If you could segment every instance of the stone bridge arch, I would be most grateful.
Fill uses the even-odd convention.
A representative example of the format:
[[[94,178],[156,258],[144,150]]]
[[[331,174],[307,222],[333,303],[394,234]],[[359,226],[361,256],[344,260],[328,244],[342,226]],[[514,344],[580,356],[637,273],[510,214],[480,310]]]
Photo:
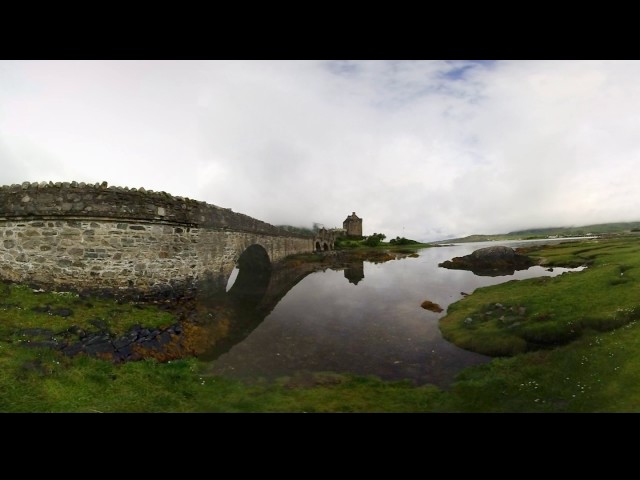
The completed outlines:
[[[227,292],[230,297],[245,304],[250,304],[257,303],[264,295],[269,283],[272,267],[272,263],[266,250],[262,245],[255,243],[246,248],[239,256],[237,261],[231,274],[237,269],[237,275],[230,286],[228,276],[225,283],[227,288]]]
[[[209,281],[213,280],[222,292],[226,289],[229,279],[236,267],[242,267],[243,256],[255,252],[250,257],[252,261],[246,260],[244,267],[251,269],[251,264],[255,264],[255,258],[256,252],[263,252],[264,258],[271,265],[294,253],[313,252],[312,238],[299,239],[280,236],[255,235],[244,232],[233,232],[210,229],[202,232],[197,246],[198,250],[197,256],[202,262],[203,271],[199,273],[199,278],[205,278]]]

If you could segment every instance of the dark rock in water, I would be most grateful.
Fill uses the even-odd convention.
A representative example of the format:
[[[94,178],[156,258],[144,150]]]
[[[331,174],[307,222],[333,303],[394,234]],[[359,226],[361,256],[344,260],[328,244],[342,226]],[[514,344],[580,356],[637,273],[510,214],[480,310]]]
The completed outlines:
[[[62,349],[64,346],[56,341],[55,340],[51,340],[49,341],[45,341],[31,342],[24,344],[24,346],[31,347],[42,347],[54,349]]]
[[[80,338],[82,338],[86,337],[86,333],[83,329],[76,325],[71,325],[66,331],[66,333],[74,335],[76,335]]]
[[[27,329],[22,329],[15,331],[16,335],[19,335],[33,337],[44,337],[51,338],[54,336],[54,332],[48,329],[40,328],[25,328]]]
[[[161,345],[165,345],[171,342],[172,338],[171,332],[167,331],[163,331],[160,335],[157,336],[158,343]]]
[[[512,248],[504,246],[492,246],[479,249],[470,254],[473,259],[482,260],[488,260],[492,261],[501,260],[509,260],[513,259],[516,254]]]
[[[437,304],[428,300],[424,300],[426,301],[422,302],[421,307],[427,310],[429,310],[436,313],[440,313],[444,310]]]
[[[37,373],[42,374],[46,374],[46,370],[40,359],[35,359],[37,360],[27,361],[22,363],[21,368],[26,371],[36,372]]]
[[[88,339],[84,342],[85,346],[87,346],[97,344],[106,343],[110,341],[109,335],[92,335],[91,337],[87,338]]]
[[[97,328],[101,331],[108,331],[109,328],[107,323],[104,320],[100,319],[93,319],[89,320],[89,323]]]
[[[122,335],[116,336],[108,330],[108,322],[98,319],[88,321],[99,331],[87,332],[75,324],[57,333],[51,330],[42,328],[32,328],[18,330],[14,333],[20,337],[21,345],[28,347],[44,347],[58,350],[67,356],[72,357],[81,354],[110,360],[116,363],[139,360],[151,355],[163,354],[167,349],[172,352],[168,355],[176,355],[175,348],[180,347],[178,343],[174,344],[174,339],[179,339],[184,330],[180,322],[162,330],[144,328],[140,325],[135,325]],[[42,311],[51,314],[54,310],[47,306],[38,308]]]
[[[97,343],[85,346],[84,350],[87,355],[94,356],[101,353],[113,353],[114,349],[112,344],[109,342],[105,342],[103,343]]]
[[[74,356],[78,354],[83,351],[84,346],[80,343],[75,343],[77,344],[70,345],[62,349],[63,353],[68,356]]]
[[[46,313],[52,315],[64,317],[68,317],[74,314],[71,309],[63,308],[52,309],[50,305],[46,305],[41,307],[33,307],[32,310],[37,313]]]
[[[137,344],[139,345],[143,348],[149,350],[160,350],[161,346],[157,339],[154,338]]]
[[[536,264],[530,257],[515,252],[512,248],[504,246],[493,246],[477,250],[470,254],[462,257],[455,257],[451,260],[446,261],[439,264],[440,267],[452,269],[471,270],[475,275],[490,276],[512,275],[517,270],[524,270]]]
[[[132,348],[129,346],[127,346],[116,350],[113,355],[114,355],[114,360],[117,362],[122,362],[127,360],[131,358],[133,354]]]
[[[50,305],[45,305],[47,306],[37,307],[33,307],[32,310],[33,312],[40,313],[49,313],[51,309]]]
[[[125,337],[118,339],[112,341],[114,348],[118,350],[122,349],[127,346],[131,345],[133,342],[129,339]]]

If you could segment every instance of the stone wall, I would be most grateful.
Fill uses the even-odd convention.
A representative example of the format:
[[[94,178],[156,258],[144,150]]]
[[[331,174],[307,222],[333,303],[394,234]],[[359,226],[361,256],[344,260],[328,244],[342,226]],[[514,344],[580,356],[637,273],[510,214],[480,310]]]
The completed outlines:
[[[74,220],[56,220],[8,221],[0,222],[0,277],[14,281],[59,286],[80,286],[97,289],[136,289],[146,291],[172,289],[172,278],[181,282],[193,280],[197,273],[197,254],[193,244],[198,241],[199,229],[185,227],[93,220],[84,221]]]
[[[269,224],[240,213],[203,202],[171,195],[165,192],[154,192],[150,190],[109,186],[104,182],[100,184],[89,184],[74,182],[56,183],[50,182],[26,183],[0,187],[0,220],[39,218],[103,218],[160,223],[171,223],[204,227],[209,227],[292,237],[296,235]]]
[[[296,236],[259,220],[208,204],[162,193],[108,187],[104,185],[73,184],[24,184],[0,188],[0,278],[20,282],[81,290],[107,290],[156,293],[180,291],[205,278],[224,285],[242,252],[251,245],[258,244],[265,248],[271,261],[277,261],[290,254],[313,251],[311,237]]]

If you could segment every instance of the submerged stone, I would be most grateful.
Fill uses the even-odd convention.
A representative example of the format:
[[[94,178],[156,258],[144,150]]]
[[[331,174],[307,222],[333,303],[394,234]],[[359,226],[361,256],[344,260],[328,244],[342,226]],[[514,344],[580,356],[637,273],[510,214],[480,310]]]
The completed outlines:
[[[426,301],[422,302],[421,307],[427,310],[437,313],[439,313],[443,311],[443,309],[437,304],[428,300],[424,300]]]

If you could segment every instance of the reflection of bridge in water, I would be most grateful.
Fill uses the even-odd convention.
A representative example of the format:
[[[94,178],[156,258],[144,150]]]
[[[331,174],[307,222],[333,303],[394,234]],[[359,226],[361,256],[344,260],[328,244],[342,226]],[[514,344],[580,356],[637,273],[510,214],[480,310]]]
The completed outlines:
[[[364,276],[363,260],[347,263],[333,262],[329,264],[307,263],[293,267],[282,263],[272,266],[266,253],[258,246],[246,250],[240,258],[238,264],[239,271],[234,283],[226,293],[221,293],[218,285],[213,284],[208,287],[204,285],[195,293],[193,309],[199,312],[197,316],[208,336],[208,344],[198,353],[198,357],[205,360],[214,360],[249,336],[273,310],[283,297],[296,285],[307,276],[316,271],[330,269],[338,271],[344,270],[346,278],[352,283],[357,284]]]

